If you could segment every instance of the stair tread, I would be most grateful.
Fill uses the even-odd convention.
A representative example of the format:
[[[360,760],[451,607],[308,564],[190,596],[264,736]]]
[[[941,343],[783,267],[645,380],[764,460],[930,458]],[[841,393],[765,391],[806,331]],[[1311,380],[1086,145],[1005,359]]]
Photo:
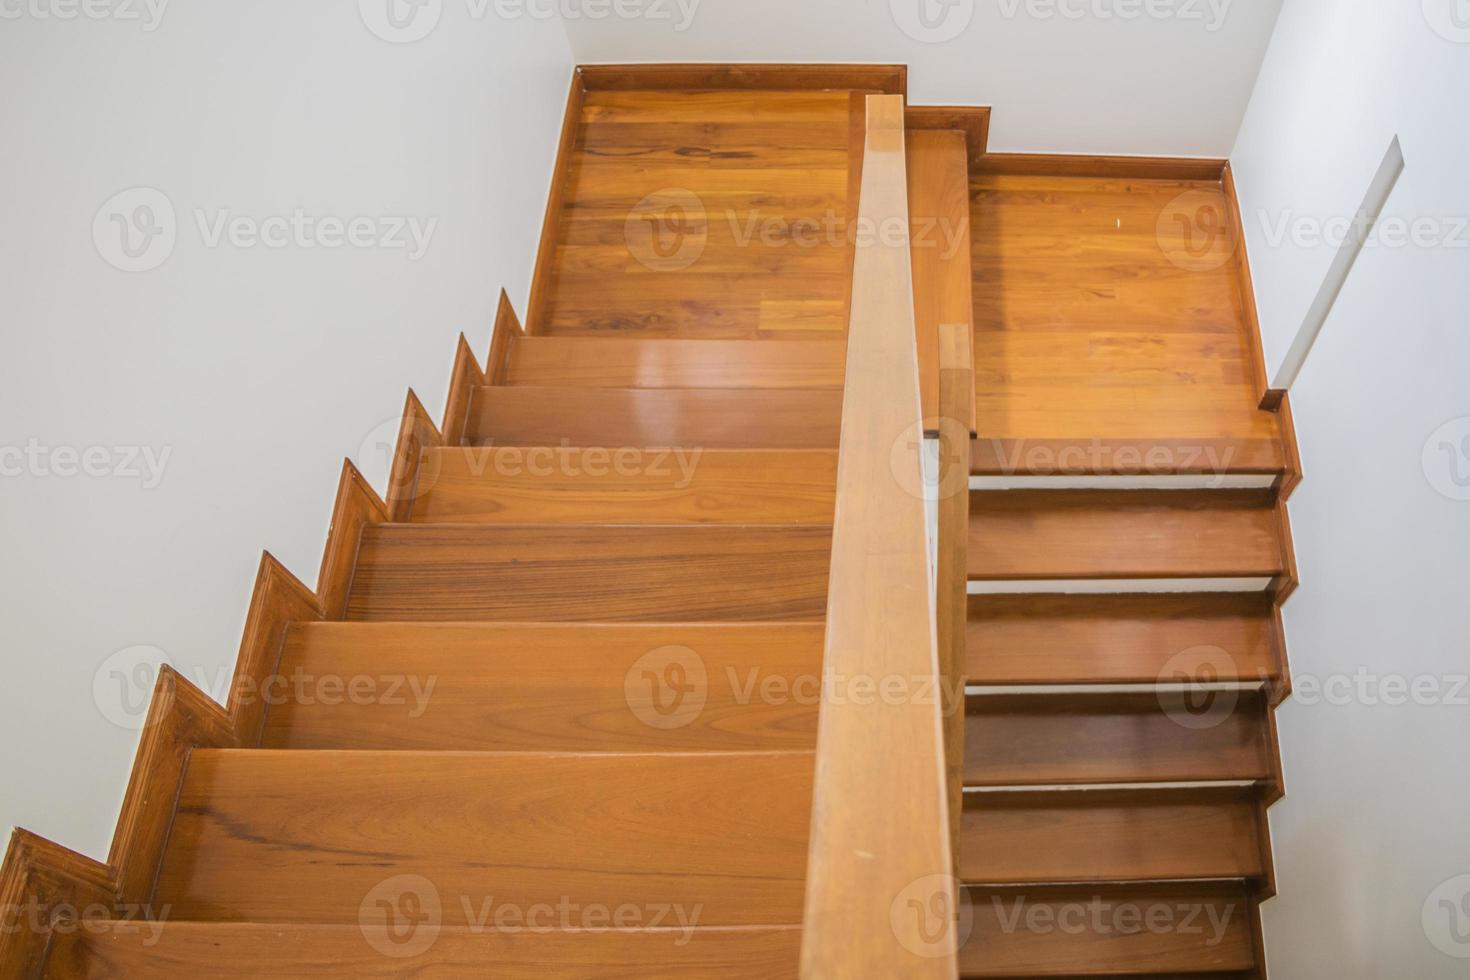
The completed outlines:
[[[355,924],[375,890],[429,887],[441,899],[444,925],[473,925],[475,913],[487,899],[519,907],[563,903],[698,908],[702,925],[775,925],[800,921],[814,760],[811,753],[620,754],[195,750],[189,764],[155,892],[154,904],[169,906],[172,919]]]
[[[994,978],[1114,976],[1254,976],[1256,956],[1252,924],[1255,914],[1250,893],[1237,883],[1157,884],[1137,886],[1095,886],[1083,888],[967,889],[973,925],[960,953],[961,976]]]
[[[824,617],[832,530],[826,526],[520,525],[516,526],[383,524],[364,528],[345,618],[353,620],[650,621],[808,621]]]
[[[966,794],[962,823],[961,876],[967,882],[989,885],[1231,878],[1257,878],[1265,872],[1259,838],[1258,799],[1250,788],[1182,788],[1008,791]]]
[[[496,447],[442,447],[425,452],[419,467],[411,516],[412,522],[547,523],[570,521],[589,523],[830,523],[833,515],[837,452],[828,450],[735,450],[537,447]]]
[[[1061,580],[1139,578],[1272,578],[1287,571],[1278,519],[1269,490],[1166,491],[1024,490],[972,494],[968,567],[971,580]]]
[[[493,751],[736,751],[814,748],[824,631],[820,624],[717,624],[305,623],[290,627],[278,672],[284,682],[267,715],[262,747],[285,749],[443,749]],[[360,678],[365,695],[351,698],[340,693]],[[323,696],[322,679],[334,679],[335,696]]]
[[[1261,692],[1085,693],[970,696],[967,703],[965,784],[971,786],[1056,785],[1065,784],[1234,781],[1262,781],[1269,776],[1268,754],[1270,749],[1265,700]]]
[[[1270,599],[1258,594],[1173,595],[1067,595],[973,596],[969,598],[967,632],[967,672],[970,684],[1118,684],[1211,678],[1223,681],[1262,681],[1279,676],[1277,623]]]
[[[414,977],[519,980],[532,975],[550,980],[582,980],[592,974],[608,980],[680,980],[692,976],[749,980],[787,980],[796,973],[801,932],[798,926],[607,929],[603,927],[519,930],[422,924],[394,937],[357,925],[167,922],[154,924],[96,923],[56,938],[45,975],[48,980],[94,980],[122,976],[145,976],[162,980],[255,980],[263,975],[283,980],[315,978],[402,977],[410,968]],[[579,921],[584,913],[577,909],[570,917]]]
[[[1002,438],[980,438],[973,445],[971,470],[974,475],[993,476],[1079,477],[1084,476],[1282,475],[1288,464],[1276,415],[1262,412],[1258,421],[1234,435],[1211,438],[1120,438],[1116,437]]]
[[[841,340],[744,340],[532,336],[517,338],[511,350],[505,384],[518,385],[635,388],[842,388],[845,368],[845,342]]]
[[[758,398],[741,389],[659,389],[509,386],[482,386],[473,390],[466,428],[465,444],[666,447],[835,449],[838,443],[842,400],[841,389],[786,389],[763,391]]]

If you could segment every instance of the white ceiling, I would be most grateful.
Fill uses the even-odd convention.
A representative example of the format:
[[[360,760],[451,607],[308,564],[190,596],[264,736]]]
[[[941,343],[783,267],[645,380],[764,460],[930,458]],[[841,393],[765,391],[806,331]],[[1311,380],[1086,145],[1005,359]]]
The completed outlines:
[[[1208,156],[1229,155],[1283,0],[557,0],[574,56],[581,63],[633,61],[746,62],[901,62],[910,65],[910,101],[915,104],[993,104],[992,149],[1009,151]]]

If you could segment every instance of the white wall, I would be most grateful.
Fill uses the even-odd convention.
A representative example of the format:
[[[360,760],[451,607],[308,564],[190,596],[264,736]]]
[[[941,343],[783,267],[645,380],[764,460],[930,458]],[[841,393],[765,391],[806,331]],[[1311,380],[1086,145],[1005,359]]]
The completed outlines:
[[[342,457],[353,455],[380,489],[386,477],[386,454],[359,451],[373,430],[397,414],[410,383],[437,417],[444,400],[456,334],[463,329],[483,356],[498,289],[506,284],[522,311],[572,63],[564,32],[555,21],[474,19],[464,3],[444,3],[437,28],[416,43],[391,44],[370,32],[355,3],[175,1],[152,31],[137,21],[39,18],[31,11],[77,10],[59,0],[0,3],[0,212],[6,216],[0,242],[0,461],[12,475],[0,477],[4,554],[0,569],[5,684],[0,685],[0,743],[7,745],[0,826],[22,825],[95,856],[105,856],[139,734],[108,719],[122,713],[120,678],[93,679],[110,654],[137,645],[157,647],[188,675],[229,676],[260,552],[267,547],[313,586]],[[257,220],[302,209],[311,216],[438,219],[425,254],[415,260],[399,249],[206,246],[193,212],[225,210]],[[127,273],[108,265],[93,239],[94,215],[116,192],[141,185],[163,190],[177,212],[177,244],[165,263],[152,271]],[[130,446],[171,453],[156,488],[128,475],[59,477],[73,465],[62,448]],[[121,237],[104,215],[101,241],[114,250]],[[15,458],[34,439],[38,459]]]
[[[566,29],[579,62],[660,61],[843,61],[908,63],[911,103],[994,105],[991,145],[997,151],[1226,156],[1235,136],[1280,5],[1280,0],[618,0],[640,16],[619,17],[607,0],[564,0],[571,12]]]
[[[1392,248],[1384,240],[1365,249],[1292,394],[1306,477],[1290,506],[1303,585],[1284,610],[1298,697],[1279,713],[1288,797],[1271,812],[1281,896],[1264,907],[1271,975],[1286,980],[1410,977],[1420,980],[1463,978],[1470,970],[1470,878],[1470,836],[1465,833],[1470,794],[1464,748],[1470,744],[1470,660],[1464,610],[1470,582],[1470,339],[1465,286],[1470,278],[1470,186],[1465,170],[1470,138],[1464,95],[1470,91],[1470,44],[1451,41],[1431,28],[1431,16],[1447,26],[1454,0],[1388,4],[1382,0],[1288,0],[1234,154],[1269,358],[1284,352],[1331,259],[1331,248],[1271,242],[1261,228],[1288,213],[1298,225],[1353,213],[1393,132],[1401,134],[1407,166],[1384,217],[1422,224],[1422,243]],[[1405,697],[1397,679],[1422,685],[1419,698]]]

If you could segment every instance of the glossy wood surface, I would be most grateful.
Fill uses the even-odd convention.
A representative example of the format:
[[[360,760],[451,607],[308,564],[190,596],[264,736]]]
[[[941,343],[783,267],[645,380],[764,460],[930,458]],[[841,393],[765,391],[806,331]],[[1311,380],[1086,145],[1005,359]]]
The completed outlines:
[[[939,358],[939,447],[937,496],[935,580],[936,594],[936,626],[943,690],[945,761],[952,856],[957,860],[961,846],[959,831],[963,798],[965,749],[964,692],[966,687],[968,550],[970,452],[971,448],[970,409],[973,403],[973,364],[970,327],[964,324],[945,323],[938,328]]]
[[[1279,636],[1269,600],[1261,595],[1182,595],[970,596],[969,601],[967,672],[973,684],[1114,684],[1201,681],[1208,680],[1254,682],[1280,677]]]
[[[841,338],[845,332],[848,277],[849,171],[852,149],[848,91],[713,91],[621,90],[597,88],[586,93],[555,234],[544,309],[531,311],[530,331],[537,335],[715,338]]]
[[[1277,415],[1260,410],[1243,302],[1230,256],[1239,245],[1231,235],[1217,172],[1210,180],[986,173],[984,165],[971,182],[979,449],[976,466],[987,472],[996,456],[1023,470],[1109,472],[1278,470],[1283,464]],[[999,453],[985,448],[998,439]]]
[[[466,443],[529,446],[601,446],[605,447],[778,448],[836,449],[842,392],[828,389],[785,389],[754,397],[747,391],[727,389],[674,389],[550,388],[519,386],[477,388],[471,403]]]
[[[961,871],[966,882],[982,884],[1024,884],[1258,877],[1263,871],[1256,802],[1252,791],[1237,789],[1039,791],[966,794]]]
[[[670,524],[829,524],[832,519],[837,460],[835,450],[666,450],[541,447],[465,447],[431,451],[424,461],[411,519],[416,523],[554,523],[564,521],[621,524],[657,523]]]
[[[969,564],[971,578],[992,580],[1037,579],[1274,577],[1286,569],[1279,523],[1268,491],[1026,491],[974,494],[971,501]]]
[[[346,618],[354,620],[430,621],[813,621],[825,613],[832,532],[826,527],[743,527],[561,525],[506,526],[458,525],[384,525],[365,531]]]
[[[853,289],[824,660],[826,684],[821,712],[800,976],[807,978],[874,976],[945,979],[955,975],[954,949],[940,938],[937,949],[922,923],[892,911],[906,896],[955,910],[946,793],[941,706],[934,693],[940,679],[925,513],[921,494],[918,377],[909,242],[880,239],[856,249]],[[902,98],[869,96],[860,200],[863,219],[907,228]],[[885,678],[907,682],[909,697],[862,699],[840,696],[844,680]],[[895,437],[912,429],[916,437],[895,444]],[[929,697],[919,694],[927,680]]]
[[[53,953],[45,980],[116,980],[123,977],[146,977],[157,980],[257,980],[264,975],[279,980],[354,980],[358,978],[444,980],[474,977],[483,980],[521,980],[532,976],[548,980],[685,980],[694,976],[716,980],[789,980],[795,970],[801,932],[796,926],[634,930],[599,928],[571,931],[501,931],[462,927],[439,927],[430,948],[412,957],[384,956],[359,926],[284,924],[170,922],[138,926],[112,925],[70,934]],[[370,939],[392,950],[388,934],[373,932]]]
[[[1255,977],[1255,946],[1251,926],[1254,911],[1249,895],[1239,885],[1183,885],[1153,884],[1123,887],[1015,890],[970,889],[974,927],[961,956],[962,976],[987,978],[1121,976],[1198,977],[1202,980]],[[1104,929],[1075,928],[1075,923],[1101,920]],[[1045,924],[1039,928],[1027,928],[1027,921]]]
[[[821,667],[822,627],[814,624],[553,625],[543,624],[319,623],[295,627],[288,636],[262,746],[283,749],[426,749],[490,751],[722,751],[809,750],[814,747]]]
[[[659,89],[680,92],[705,89],[742,90],[867,90],[900,95],[906,92],[907,66],[900,64],[845,64],[755,63],[712,64],[700,63],[635,63],[584,65],[577,68],[589,90]]]
[[[845,345],[839,341],[787,341],[777,345],[753,341],[653,339],[612,339],[596,337],[529,337],[517,342],[511,352],[506,384],[551,387],[670,388],[841,388],[845,363]]]
[[[192,758],[155,896],[179,920],[357,924],[375,889],[439,896],[444,925],[471,925],[487,900],[524,909],[539,904],[681,906],[705,925],[788,924],[799,921],[805,864],[812,765],[811,753],[723,755],[566,755],[533,753],[197,751]]]
[[[1271,748],[1262,693],[1202,689],[1123,694],[1117,693],[997,695],[970,698],[965,721],[966,749],[965,784],[972,786],[1000,786],[1211,781],[1264,781],[1269,774],[1268,754]]]

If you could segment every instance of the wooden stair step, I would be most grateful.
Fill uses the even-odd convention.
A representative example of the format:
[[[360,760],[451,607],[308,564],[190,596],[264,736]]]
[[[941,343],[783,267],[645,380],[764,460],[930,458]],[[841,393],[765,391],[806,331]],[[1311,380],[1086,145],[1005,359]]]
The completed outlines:
[[[1199,980],[1256,977],[1257,953],[1253,927],[1257,912],[1251,895],[1240,884],[1160,884],[1051,889],[969,889],[967,898],[974,922],[960,955],[960,975],[970,978],[1176,977],[1186,974]]]
[[[1269,582],[1289,571],[1280,518],[1270,490],[1153,491],[1053,490],[1018,490],[972,493],[968,567],[971,581],[1067,581],[1133,579],[1261,579]]]
[[[766,341],[532,336],[516,338],[510,351],[505,384],[557,387],[641,388],[841,388],[844,380],[845,348],[844,341],[815,340]]]
[[[1281,672],[1279,625],[1270,599],[1260,594],[1179,594],[1171,595],[1064,595],[970,596],[967,627],[967,672],[969,683],[979,685],[1076,684],[1132,684],[1211,679],[1226,682],[1277,681]]]
[[[530,975],[547,980],[585,980],[589,975],[610,980],[679,980],[694,976],[736,980],[788,980],[797,973],[800,927],[611,929],[602,924],[598,909],[577,909],[567,915],[574,920],[591,917],[592,929],[508,929],[438,926],[402,918],[395,924],[404,931],[389,936],[385,926],[237,923],[166,922],[137,924],[98,923],[57,936],[48,963],[45,980],[109,980],[120,977],[147,977],[156,980],[259,980],[315,980],[319,978],[422,978],[426,980],[523,980]]]
[[[961,877],[969,883],[994,885],[1197,879],[1253,879],[1264,875],[1259,802],[1252,788],[1199,788],[1011,791],[967,793],[962,818]]]
[[[967,701],[965,783],[970,786],[1006,786],[1113,783],[1259,781],[1268,778],[1270,744],[1264,695],[1258,691],[1199,692],[1163,691],[1152,693],[1080,693],[971,696]]]
[[[686,526],[524,525],[516,526],[383,524],[364,528],[347,605],[347,619],[385,621],[813,621],[825,616],[832,530],[827,526]]]
[[[482,386],[473,390],[464,440],[469,445],[486,444],[518,446],[594,446],[835,449],[839,437],[842,394],[840,389],[785,389],[763,392],[758,398],[741,389],[657,389],[513,386]]]
[[[420,464],[410,519],[416,523],[580,523],[823,524],[833,520],[837,452],[828,450],[735,450],[537,447],[495,447],[441,447],[427,451]]]
[[[1217,438],[1130,439],[1125,438],[980,438],[973,443],[971,470],[976,476],[1070,478],[1094,476],[1182,476],[1283,475],[1289,466],[1276,414],[1260,412],[1254,430]]]
[[[413,890],[417,904],[437,900],[445,926],[474,926],[487,902],[524,911],[538,905],[634,906],[650,917],[658,909],[679,911],[699,925],[779,925],[800,922],[814,761],[811,753],[600,754],[195,750],[189,763],[153,900],[176,920],[358,924],[365,909]]]
[[[277,674],[283,679],[267,714],[262,747],[280,749],[432,749],[490,751],[720,751],[807,750],[814,749],[824,634],[820,624],[681,624],[320,623],[291,625]]]

